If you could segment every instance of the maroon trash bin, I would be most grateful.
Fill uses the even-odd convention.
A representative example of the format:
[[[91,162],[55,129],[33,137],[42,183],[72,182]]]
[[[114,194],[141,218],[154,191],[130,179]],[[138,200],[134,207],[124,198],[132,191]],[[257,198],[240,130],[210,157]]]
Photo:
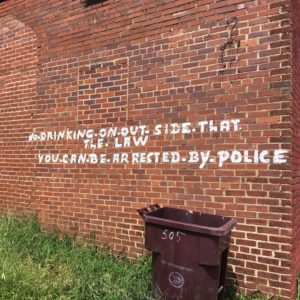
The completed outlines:
[[[224,292],[225,276],[227,264],[228,249],[230,242],[230,234],[232,229],[236,224],[236,220],[232,218],[166,207],[162,208],[157,205],[151,205],[149,209],[145,208],[138,210],[145,222],[145,248],[152,251],[152,290],[153,296],[157,299],[168,300],[172,299],[181,300],[220,300],[224,298]]]

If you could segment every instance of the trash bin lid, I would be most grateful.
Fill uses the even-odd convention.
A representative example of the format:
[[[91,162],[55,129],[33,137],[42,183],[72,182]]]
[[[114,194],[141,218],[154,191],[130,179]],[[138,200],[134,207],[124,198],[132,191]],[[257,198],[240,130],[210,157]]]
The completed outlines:
[[[228,234],[236,224],[236,219],[234,218],[226,217],[218,215],[207,214],[199,212],[185,210],[167,207],[163,207],[145,214],[144,218],[146,223],[153,223],[173,228],[211,235],[216,236],[224,236]]]

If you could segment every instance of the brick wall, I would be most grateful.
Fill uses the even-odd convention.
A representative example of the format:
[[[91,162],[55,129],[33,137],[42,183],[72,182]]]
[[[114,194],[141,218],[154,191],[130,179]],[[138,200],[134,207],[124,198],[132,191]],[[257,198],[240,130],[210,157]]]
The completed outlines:
[[[300,80],[299,66],[300,60],[299,49],[300,43],[300,20],[298,12],[300,8],[298,1],[292,1],[293,23],[292,66],[293,82],[293,129],[293,147],[292,149],[293,153],[292,158],[293,156],[292,166],[293,164],[293,204],[292,202],[293,212],[292,218],[293,224],[293,244],[292,248],[293,252],[292,263],[292,283],[295,277],[295,281],[300,272],[300,221],[299,180],[299,146],[300,110],[299,104],[300,94],[299,86]],[[297,290],[297,286],[292,286],[292,289]]]
[[[42,223],[59,231],[86,238],[95,236],[101,245],[108,243],[117,251],[126,251],[131,258],[143,254],[143,224],[135,209],[154,203],[237,217],[238,225],[232,235],[229,276],[248,291],[258,288],[266,294],[280,294],[286,299],[292,299],[295,291],[295,276],[299,268],[296,225],[299,219],[297,207],[297,85],[295,79],[293,98],[291,84],[291,26],[290,1],[197,1],[185,0],[161,1],[109,1],[85,8],[80,1],[7,1],[0,4],[0,9],[1,157],[0,191],[1,211],[22,210],[37,213]],[[293,149],[293,167],[284,151]],[[294,65],[297,66],[297,52],[293,46]],[[296,67],[292,69],[296,80],[298,72]],[[298,45],[295,34],[294,45]]]
[[[0,119],[0,141],[1,152],[0,161],[1,169],[0,180],[1,198],[0,200],[2,209],[16,208],[23,210],[31,200],[32,192],[34,188],[33,171],[34,166],[32,162],[34,159],[33,147],[29,145],[24,137],[31,129],[31,118],[36,106],[37,66],[38,61],[37,52],[37,39],[33,30],[20,21],[10,15],[0,18],[0,37],[1,41],[0,52],[0,100],[1,106]]]

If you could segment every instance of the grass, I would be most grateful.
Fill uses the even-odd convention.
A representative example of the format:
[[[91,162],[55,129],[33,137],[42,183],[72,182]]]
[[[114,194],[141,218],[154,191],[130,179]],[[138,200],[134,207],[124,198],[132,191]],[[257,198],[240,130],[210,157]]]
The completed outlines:
[[[96,246],[82,246],[68,238],[60,240],[53,234],[43,233],[35,218],[24,221],[11,217],[0,215],[0,300],[49,300],[53,299],[70,300],[151,300],[151,288],[150,261],[149,257],[143,258],[134,263],[123,257],[115,257],[108,251],[100,251]],[[266,298],[258,292],[251,296],[243,294],[236,296],[234,288],[227,288],[227,295],[224,300],[276,300],[281,298]],[[296,300],[300,300],[299,294]]]
[[[150,268],[149,259],[145,258],[134,264],[124,258],[118,258],[99,250],[94,246],[82,247],[68,239],[60,240],[54,235],[42,233],[40,228],[36,221],[32,219],[26,222],[3,216],[0,216],[0,299],[7,300],[24,300],[31,299],[44,300],[57,299],[96,300],[145,299],[150,299]]]

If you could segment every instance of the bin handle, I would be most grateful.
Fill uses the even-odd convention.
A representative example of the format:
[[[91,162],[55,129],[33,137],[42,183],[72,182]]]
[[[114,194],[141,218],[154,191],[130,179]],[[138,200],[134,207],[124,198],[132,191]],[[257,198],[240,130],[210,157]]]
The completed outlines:
[[[145,207],[146,208],[137,209],[137,211],[143,220],[145,220],[145,215],[162,207],[159,206],[161,205],[156,204],[153,204],[149,205],[149,208]]]

